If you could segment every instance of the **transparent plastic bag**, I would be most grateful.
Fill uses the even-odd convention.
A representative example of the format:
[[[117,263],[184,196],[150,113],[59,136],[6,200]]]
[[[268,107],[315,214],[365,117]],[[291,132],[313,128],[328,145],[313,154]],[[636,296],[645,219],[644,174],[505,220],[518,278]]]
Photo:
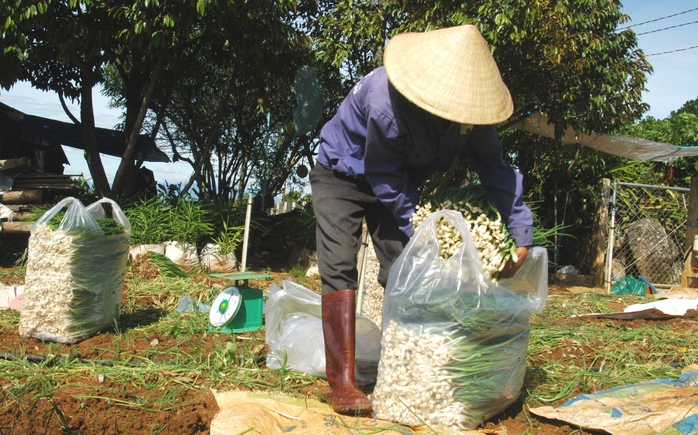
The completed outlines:
[[[103,198],[86,207],[86,211],[95,219],[102,219],[106,217],[104,205],[109,205],[111,209],[112,219],[118,223],[123,227],[125,232],[130,234],[131,230],[130,222],[126,215],[116,202],[108,198]]]
[[[279,285],[271,284],[265,312],[266,324],[266,342],[270,349],[265,362],[270,369],[279,369],[285,364],[287,368],[320,377],[326,377],[326,364],[322,323],[321,296],[306,287],[289,280],[284,280]],[[369,320],[357,314],[356,325],[356,343],[355,376],[358,385],[367,385],[375,382],[380,351],[380,330]]]
[[[65,343],[75,343],[113,326],[119,315],[121,291],[125,276],[129,249],[130,223],[118,205],[113,200],[103,199],[86,208],[77,198],[65,198],[44,214],[31,228],[25,284],[25,291],[20,312],[19,332],[21,336]],[[113,220],[119,224],[106,233],[97,221],[105,216],[104,205],[111,205]],[[55,231],[48,224],[63,208],[68,208]]]
[[[453,429],[472,429],[508,407],[520,394],[526,367],[526,354],[530,329],[530,318],[535,309],[528,299],[489,280],[483,270],[465,221],[460,213],[452,211],[438,211],[423,222],[391,269],[384,303],[382,347],[377,379],[372,398],[375,417],[411,425],[428,425]],[[442,260],[439,252],[438,221],[441,217],[447,219],[462,233],[463,241],[449,260]]]
[[[513,277],[499,280],[499,285],[515,292],[528,299],[532,304],[536,312],[541,313],[545,307],[547,301],[548,287],[548,254],[545,248],[536,246],[528,249],[528,253],[523,263],[520,268]]]

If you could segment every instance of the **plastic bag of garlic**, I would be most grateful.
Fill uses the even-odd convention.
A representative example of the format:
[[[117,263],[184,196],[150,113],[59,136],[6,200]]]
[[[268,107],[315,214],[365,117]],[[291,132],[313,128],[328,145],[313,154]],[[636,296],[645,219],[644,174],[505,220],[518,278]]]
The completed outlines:
[[[527,298],[500,286],[489,278],[483,269],[465,220],[459,212],[442,210],[432,214],[425,219],[391,269],[384,302],[382,347],[377,379],[372,398],[375,417],[409,425],[425,425],[454,429],[473,429],[514,402],[520,393],[526,368],[526,355],[530,330],[530,318],[535,309]],[[445,258],[440,253],[439,229],[445,219],[458,233],[460,240]]]
[[[121,290],[125,276],[129,249],[130,223],[120,207],[111,199],[103,199],[86,207],[77,199],[70,197],[63,200],[41,216],[32,227],[29,241],[24,293],[20,313],[19,332],[20,336],[64,343],[76,343],[114,325],[119,313]],[[111,205],[112,218],[105,218],[104,204]],[[67,207],[63,217],[59,214]]]

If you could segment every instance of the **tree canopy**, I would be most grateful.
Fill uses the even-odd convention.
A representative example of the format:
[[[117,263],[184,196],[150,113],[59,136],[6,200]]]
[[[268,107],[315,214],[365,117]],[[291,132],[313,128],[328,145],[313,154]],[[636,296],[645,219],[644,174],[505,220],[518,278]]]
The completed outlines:
[[[156,136],[177,86],[188,86],[199,72],[201,62],[207,66],[225,68],[244,89],[227,87],[225,92],[248,100],[248,105],[259,111],[269,110],[275,98],[289,99],[290,89],[270,93],[268,84],[280,77],[292,77],[293,72],[286,72],[281,61],[301,45],[292,25],[296,4],[294,0],[253,2],[206,0],[176,2],[145,0],[133,2],[89,0],[16,0],[3,3],[1,11],[7,18],[2,24],[2,60],[8,67],[0,74],[0,83],[7,89],[17,80],[27,80],[39,89],[56,91],[62,98],[80,99],[80,118],[73,116],[74,123],[82,125],[85,138],[87,160],[96,189],[101,196],[127,195],[131,193],[134,170],[143,162],[136,162],[137,138],[142,133],[144,120],[156,108],[161,112],[148,133]],[[93,86],[104,82],[106,73],[111,77],[111,94],[124,110],[123,130],[127,133],[128,141],[112,187],[108,184],[94,141],[94,118],[91,97]],[[237,126],[249,131],[255,128]],[[215,105],[207,109],[214,113]],[[212,155],[204,153],[204,159]]]
[[[519,114],[535,109],[545,111],[551,120],[562,129],[571,124],[578,131],[608,132],[626,123],[640,119],[649,107],[640,98],[651,67],[638,47],[635,33],[630,29],[618,30],[629,18],[620,11],[620,2],[612,0],[564,0],[553,2],[538,0],[488,0],[477,2],[464,2],[448,0],[397,0],[367,1],[342,0],[330,2],[320,2],[322,13],[310,28],[315,40],[318,59],[342,69],[350,79],[355,79],[382,63],[382,48],[393,34],[409,31],[421,31],[462,24],[475,24],[490,44],[501,73],[513,96]]]

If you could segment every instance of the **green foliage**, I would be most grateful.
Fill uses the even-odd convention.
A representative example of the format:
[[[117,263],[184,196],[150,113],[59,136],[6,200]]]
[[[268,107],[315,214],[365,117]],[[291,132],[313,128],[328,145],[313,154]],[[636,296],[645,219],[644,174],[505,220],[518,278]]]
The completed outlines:
[[[147,251],[147,254],[151,262],[156,266],[157,266],[163,276],[174,278],[186,278],[187,274],[176,264],[166,256],[152,251]]]
[[[206,206],[199,203],[187,194],[177,200],[176,204],[172,205],[163,197],[143,198],[124,206],[124,211],[132,225],[131,240],[132,244],[156,244],[171,240],[183,243],[196,244],[212,234],[213,228],[210,215]]]
[[[131,243],[136,245],[141,244],[156,244],[168,241],[170,236],[169,229],[169,215],[171,211],[171,206],[165,203],[162,197],[159,196],[151,198],[142,198],[135,202],[124,205],[123,209],[131,224]]]
[[[211,235],[213,231],[213,226],[211,223],[211,217],[207,210],[207,207],[194,201],[191,196],[179,201],[172,210],[170,222],[171,239],[185,243],[195,244],[203,238]]]
[[[83,175],[79,175],[74,181],[74,183],[77,187],[77,192],[74,196],[81,200],[81,202],[86,204],[94,201],[98,196],[94,186],[89,184],[87,179]]]
[[[222,220],[222,227],[217,237],[213,237],[212,241],[219,246],[221,255],[226,255],[234,251],[243,240],[244,234],[244,226],[232,226],[226,220]]]
[[[636,123],[628,123],[617,132],[622,135],[655,141],[681,146],[698,146],[698,98],[686,102],[678,111],[672,111],[669,117],[661,120],[653,117],[647,117]],[[666,184],[678,187],[690,187],[690,178],[698,174],[698,161],[694,158],[679,158],[667,164],[656,162],[644,162],[635,164],[630,174],[627,168],[622,168],[625,177],[615,176],[621,181],[630,181],[642,183],[649,183]]]
[[[289,269],[289,274],[296,279],[305,277],[306,272],[306,268],[304,266],[300,265],[295,265]]]
[[[295,190],[291,190],[283,196],[282,200],[285,201],[289,201],[299,203],[303,202],[302,193],[301,191]]]
[[[642,100],[642,93],[651,67],[637,47],[637,38],[632,30],[617,31],[629,18],[621,12],[619,2],[607,0],[564,0],[556,2],[521,0],[458,2],[443,0],[416,1],[388,0],[381,2],[343,0],[321,4],[322,15],[312,29],[317,47],[316,55],[319,61],[347,71],[348,79],[355,81],[381,62],[381,51],[386,39],[395,34],[408,31],[422,31],[464,24],[475,24],[490,44],[502,75],[512,94],[518,112],[522,113],[534,107],[546,112],[559,127],[571,125],[580,131],[608,131],[641,117],[648,107]]]
[[[698,144],[698,115],[691,113],[682,112],[673,114],[668,118],[659,120],[652,117],[648,117],[637,123],[626,125],[620,130],[622,134],[629,136],[634,137],[681,146],[692,146]]]
[[[0,70],[0,87],[9,89],[18,78],[21,73],[22,62],[26,60],[29,55],[29,39],[22,29],[25,23],[42,14],[46,13],[49,1],[6,1],[0,2],[0,48],[0,62],[3,66]]]
[[[300,212],[289,220],[288,237],[293,240],[292,245],[299,246],[314,250],[316,242],[316,217],[311,206],[295,209]]]

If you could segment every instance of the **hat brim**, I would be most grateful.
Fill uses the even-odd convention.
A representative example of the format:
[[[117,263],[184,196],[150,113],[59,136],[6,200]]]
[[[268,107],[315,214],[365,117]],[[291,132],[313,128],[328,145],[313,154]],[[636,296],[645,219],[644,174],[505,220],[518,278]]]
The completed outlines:
[[[388,44],[384,52],[384,64],[389,79],[395,88],[409,100],[421,108],[442,118],[465,124],[488,125],[497,124],[506,120],[512,115],[514,108],[510,93],[502,79],[499,70],[486,42],[478,30],[472,24],[420,33],[405,33],[394,36]]]

